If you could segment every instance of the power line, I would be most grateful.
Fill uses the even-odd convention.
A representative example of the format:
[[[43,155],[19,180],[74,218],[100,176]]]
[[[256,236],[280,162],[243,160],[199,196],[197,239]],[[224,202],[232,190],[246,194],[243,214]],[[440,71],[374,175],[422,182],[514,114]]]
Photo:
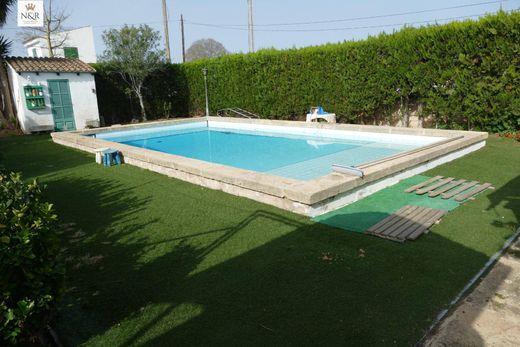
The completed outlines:
[[[363,29],[368,29],[412,25],[434,23],[441,21],[451,21],[461,19],[465,19],[479,17],[484,15],[488,13],[484,13],[479,14],[437,19],[421,21],[407,22],[403,23],[385,24],[379,25],[357,26],[353,27],[331,28],[305,29],[257,29],[254,31],[267,32],[315,32],[338,31],[343,31]],[[203,26],[222,29],[231,30],[236,30],[245,31],[249,29],[244,28],[240,28],[216,25],[210,24],[191,22],[185,21],[187,23],[198,26]],[[512,10],[507,12],[513,12]]]
[[[379,15],[360,17],[355,17],[343,19],[312,21],[301,22],[261,24],[255,24],[255,27],[282,26],[317,24],[322,24],[343,22],[385,18],[392,17],[426,13],[465,8],[472,7],[509,2],[519,0],[494,0],[496,1],[491,1],[446,7],[396,13]],[[186,21],[185,19],[185,23],[189,23],[201,26],[210,26],[219,28],[230,27],[228,28],[239,27],[243,27],[247,28],[249,24],[217,24]],[[162,21],[151,21],[151,22],[124,24],[115,24],[97,25],[91,26],[95,28],[120,27],[126,25],[155,24],[162,23]],[[180,20],[167,20],[170,22],[180,22]],[[247,30],[249,29],[242,29]]]
[[[493,4],[504,3],[519,0],[497,0],[461,5],[431,9],[378,15],[361,17],[355,17],[342,19],[338,19],[314,21],[264,24],[255,24],[255,27],[282,26],[318,24],[326,24],[344,22],[386,18],[393,17],[434,12],[472,7]],[[249,24],[217,24],[186,21],[183,22],[194,25],[211,27],[234,30],[249,30],[246,28]],[[160,24],[164,21],[152,21],[148,22],[95,25],[91,26],[94,28],[103,28],[120,27],[126,25],[130,26],[146,24]],[[255,29],[255,31],[271,31],[275,32],[282,31],[321,31],[344,30],[350,30],[350,28],[339,28],[335,29],[320,29],[316,30],[298,29],[270,29]],[[20,29],[19,27],[3,27],[2,30],[15,30]],[[472,15],[474,16],[454,17],[453,18],[458,19],[466,17],[474,17],[480,15]],[[180,22],[180,20],[175,20],[168,20],[168,22]],[[389,24],[383,26],[393,26]],[[378,26],[368,26],[371,27],[380,27]],[[394,24],[398,26],[403,24]],[[436,19],[440,21],[444,19]],[[366,27],[358,27],[362,29]],[[410,23],[402,23],[405,24],[412,24]]]
[[[259,24],[255,24],[256,27],[283,26],[301,25],[316,24],[324,24],[355,21],[374,19],[378,19],[416,14],[435,12],[480,6],[494,4],[509,2],[518,0],[497,0],[495,1],[490,1],[475,3],[446,7],[413,11],[395,13],[360,17],[354,17],[342,19],[338,19],[314,21],[297,22],[281,23]],[[230,27],[243,27],[248,26],[245,24],[212,24],[214,25],[218,25]],[[208,23],[200,23],[203,24],[210,24]]]

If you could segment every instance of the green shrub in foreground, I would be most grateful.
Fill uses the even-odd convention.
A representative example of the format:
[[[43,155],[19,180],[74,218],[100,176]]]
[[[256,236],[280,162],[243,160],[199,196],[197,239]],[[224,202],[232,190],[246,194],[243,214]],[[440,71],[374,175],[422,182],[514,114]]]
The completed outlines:
[[[57,258],[59,251],[59,244],[56,232],[56,225],[57,217],[54,212],[52,204],[42,201],[42,189],[36,181],[26,184],[19,173],[8,173],[1,171],[0,176],[0,345],[15,344],[34,335],[44,327],[62,283],[62,269]]]

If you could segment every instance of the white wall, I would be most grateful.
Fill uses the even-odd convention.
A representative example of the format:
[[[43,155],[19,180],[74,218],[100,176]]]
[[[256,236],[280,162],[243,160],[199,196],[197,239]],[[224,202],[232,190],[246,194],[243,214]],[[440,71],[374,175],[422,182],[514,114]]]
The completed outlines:
[[[19,75],[9,64],[8,67],[8,72],[19,121],[22,129],[24,133],[29,133],[37,131],[54,130],[54,122],[52,114],[47,80],[68,79],[72,100],[76,129],[83,129],[91,122],[97,122],[99,125],[99,115],[94,76],[90,73],[80,73],[79,76],[75,73],[61,73],[58,75],[55,73],[35,73],[24,72]],[[42,85],[43,89],[46,108],[44,109],[31,110],[27,109],[23,88],[25,85]]]
[[[43,50],[40,44],[40,39],[37,40],[39,41],[34,40],[29,43],[26,44],[27,52],[28,57],[34,57],[36,58],[41,57],[48,56],[48,54],[44,55]]]
[[[96,63],[97,59],[94,41],[93,28],[90,26],[80,28],[63,32],[54,37],[54,42],[61,42],[66,37],[65,43],[63,44],[62,48],[56,48],[54,51],[54,56],[59,57],[64,57],[64,52],[63,47],[74,47],[78,48],[79,59],[87,63]],[[30,41],[29,41],[24,44],[27,50],[28,57],[49,57],[49,53],[46,42],[44,38],[36,38]],[[37,48],[37,55],[33,55],[33,48]]]

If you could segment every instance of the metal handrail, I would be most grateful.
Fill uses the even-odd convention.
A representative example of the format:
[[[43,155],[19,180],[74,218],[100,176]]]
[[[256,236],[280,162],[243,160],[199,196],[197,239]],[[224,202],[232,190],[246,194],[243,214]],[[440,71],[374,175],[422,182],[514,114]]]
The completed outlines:
[[[232,108],[227,108],[221,109],[217,111],[217,115],[221,117],[224,115],[230,115],[227,113],[233,113],[242,117],[250,119],[253,118],[260,118],[260,116],[252,112],[236,107],[230,107]]]

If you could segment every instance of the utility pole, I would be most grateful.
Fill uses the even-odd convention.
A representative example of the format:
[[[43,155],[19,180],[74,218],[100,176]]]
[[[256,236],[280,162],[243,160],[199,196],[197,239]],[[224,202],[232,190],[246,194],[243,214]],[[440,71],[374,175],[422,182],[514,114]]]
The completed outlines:
[[[253,17],[253,0],[248,0],[248,29],[249,35],[248,39],[249,45],[249,52],[252,53],[254,52],[254,38]]]
[[[181,32],[182,50],[182,59],[183,63],[186,61],[185,56],[185,42],[184,27],[184,23],[183,16],[181,13]]]
[[[168,63],[171,63],[171,58],[170,45],[169,38],[168,19],[167,8],[166,4],[166,0],[162,0],[163,23],[164,27],[165,43],[166,59]]]

